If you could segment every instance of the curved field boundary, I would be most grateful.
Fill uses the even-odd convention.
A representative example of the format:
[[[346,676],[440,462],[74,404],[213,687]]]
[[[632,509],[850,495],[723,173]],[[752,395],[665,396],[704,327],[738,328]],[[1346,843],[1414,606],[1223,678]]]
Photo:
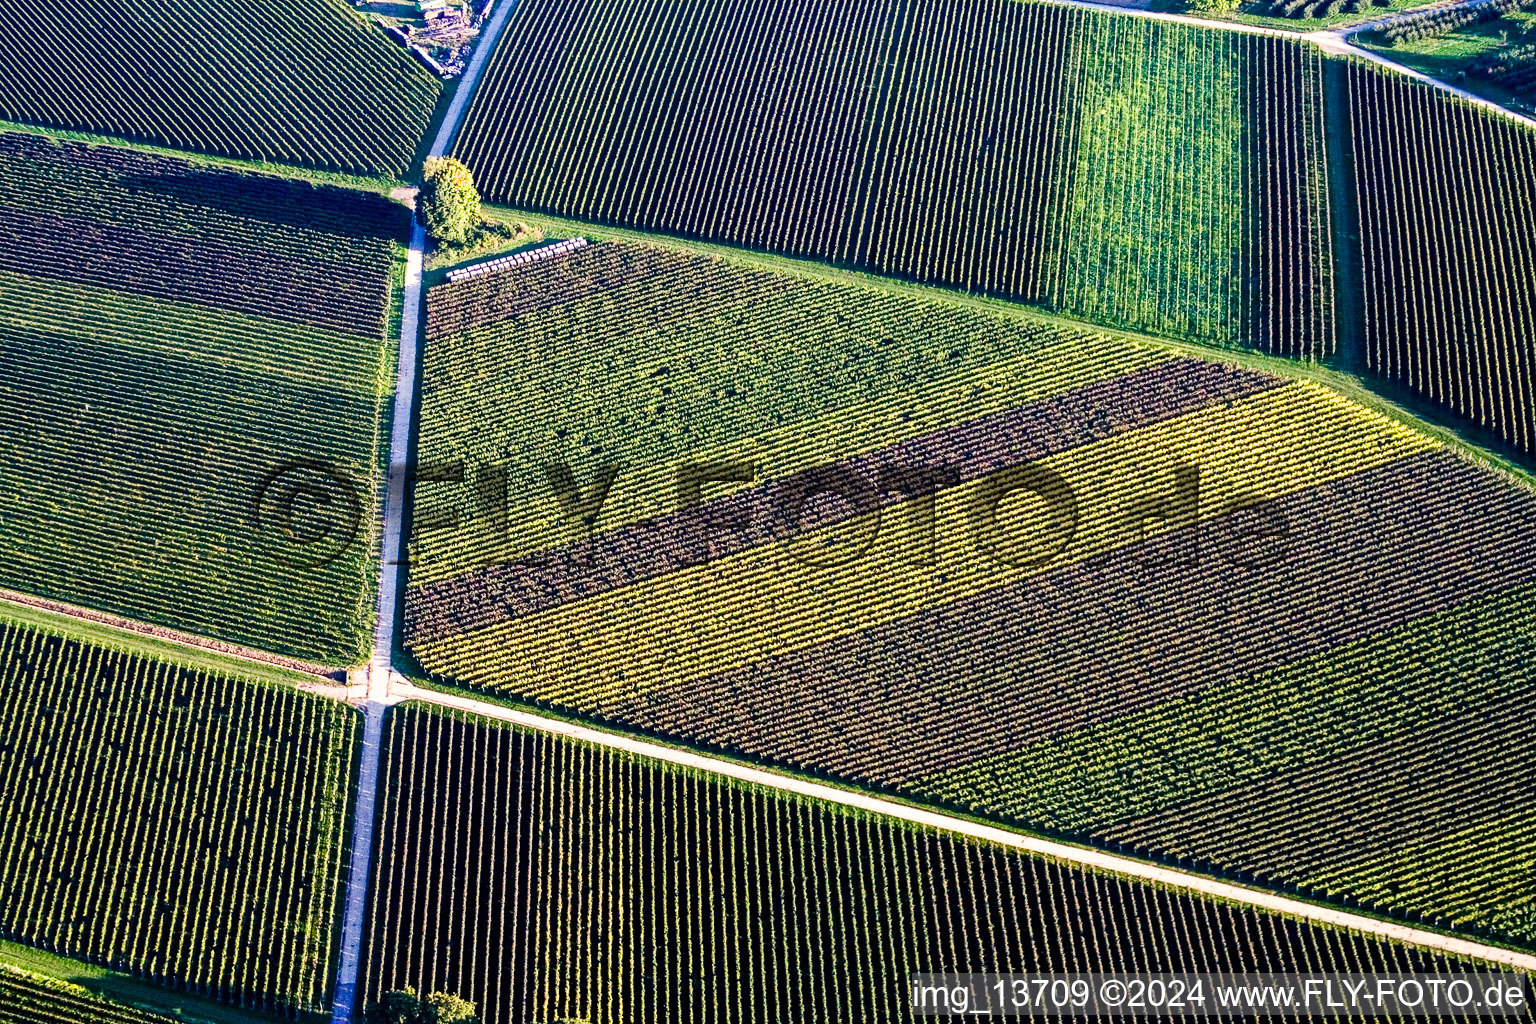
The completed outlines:
[[[1517,122],[1536,131],[1536,120],[1461,88],[1392,60],[1385,56],[1357,45],[1352,40],[1353,36],[1374,27],[1373,23],[1339,30],[1312,33],[1303,37],[1330,55],[1355,58],[1369,62],[1401,75],[1408,77],[1449,93],[1467,103],[1494,114]],[[1467,4],[1457,6],[1478,6],[1477,0],[1472,0]],[[1064,2],[1064,0],[1045,0],[1045,2]]]
[[[416,700],[534,729],[779,791],[934,828],[1037,855],[1319,923],[1494,964],[1503,964],[1525,971],[1536,971],[1536,956],[1285,897],[1104,852],[1024,834],[864,793],[838,788],[628,736],[624,736],[475,699],[419,688],[398,676],[390,690],[397,699]]]

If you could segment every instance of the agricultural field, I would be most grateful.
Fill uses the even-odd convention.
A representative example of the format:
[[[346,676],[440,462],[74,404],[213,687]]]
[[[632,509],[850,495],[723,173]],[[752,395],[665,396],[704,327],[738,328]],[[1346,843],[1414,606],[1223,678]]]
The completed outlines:
[[[1358,41],[1394,61],[1453,84],[1527,115],[1536,113],[1536,12],[1529,3],[1502,2],[1455,16],[1451,14],[1431,15],[1395,26],[1391,33],[1366,33]]]
[[[0,804],[7,827],[0,843],[0,936],[254,1010],[290,1015],[326,1009],[334,958],[350,777],[356,760],[360,717],[345,705],[295,690],[66,637],[43,628],[0,620]]]
[[[492,201],[527,209],[802,256],[1015,299],[1104,324],[1216,344],[1321,358],[1335,350],[1319,52],[1288,40],[1218,32],[1012,0],[862,0],[856,3],[696,0],[686,5],[530,0],[518,6],[508,32],[521,43],[498,51],[455,147]],[[776,59],[789,37],[803,55],[792,63]]]
[[[1200,18],[1216,0],[168,0],[124,6],[91,1],[19,14],[0,66],[0,1024],[858,1024],[916,1019],[917,973],[1536,972],[1536,134],[1517,110],[1536,84],[1535,0],[1453,0],[1377,22],[1426,0],[1250,0]]]
[[[102,999],[79,987],[35,975],[0,964],[0,1024],[171,1024],[176,1018],[139,1010]]]
[[[1068,866],[890,820],[873,818],[497,723],[407,704],[393,711],[388,729],[371,932],[363,984],[370,994],[401,986],[460,992],[476,1003],[485,1024],[574,1019],[597,1021],[893,1021],[913,1019],[903,983],[912,971],[1403,971],[1443,969],[1455,963],[1421,951]]]
[[[114,137],[200,153],[367,176],[403,177],[411,168],[442,88],[437,79],[339,0],[173,0],[128,4],[88,0],[71,6],[67,17],[46,12],[26,20],[23,41],[7,47],[0,59],[0,121]]]
[[[358,661],[373,629],[373,498],[381,471],[380,416],[393,376],[385,345],[397,252],[408,214],[376,194],[218,170],[117,148],[91,147],[11,132],[0,136],[0,443],[9,478],[0,498],[0,587],[327,664]]]
[[[1532,747],[1517,728],[1458,751],[1455,770],[1405,775],[1369,770],[1400,751],[1454,743],[1452,723],[1513,714],[1536,693],[1536,549],[1527,543],[1536,497],[1401,424],[1310,382],[1165,353],[1107,336],[648,247],[601,243],[558,260],[434,289],[429,297],[420,450],[424,463],[458,470],[420,486],[405,643],[436,678],[1013,822],[1115,844],[1534,944],[1528,915],[1531,832],[1490,833],[1489,824],[1521,809]],[[1352,800],[1421,801],[1433,809],[1359,836],[1348,857],[1313,836],[1342,829],[1354,806],[1297,795],[1341,778],[1370,780]],[[1432,845],[1448,870],[1486,857],[1504,873],[1472,894],[1454,892],[1396,850]],[[1305,816],[1264,842],[1243,815]]]
[[[1348,68],[1355,172],[1359,193],[1366,362],[1373,371],[1466,418],[1524,454],[1536,454],[1536,223],[1531,212],[1536,201],[1536,132],[1444,97],[1411,80],[1385,75],[1361,64]]]
[[[1433,5],[1438,0],[1242,0],[1235,11],[1203,10],[1196,3],[1183,0],[1148,0],[1147,10],[1190,13],[1204,19],[1232,22],[1237,24],[1284,30],[1307,31],[1353,25],[1389,14],[1393,14]]]

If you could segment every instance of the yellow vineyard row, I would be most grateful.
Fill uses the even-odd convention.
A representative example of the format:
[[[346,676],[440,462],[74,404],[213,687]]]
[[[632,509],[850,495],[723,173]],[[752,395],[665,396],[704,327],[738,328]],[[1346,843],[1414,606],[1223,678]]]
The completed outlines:
[[[775,480],[854,456],[867,453],[1036,400],[1127,374],[1168,359],[1167,355],[1102,336],[1067,336],[1000,364],[939,379],[920,390],[872,396],[865,401],[771,431],[698,450],[689,462],[751,465],[756,482]],[[560,547],[585,536],[579,523],[564,521],[551,483],[529,475],[530,466],[507,467],[526,486],[509,488],[506,525],[465,517],[452,529],[418,530],[412,539],[412,585],[422,585],[486,565],[501,564]],[[666,513],[677,507],[676,466],[669,462],[621,467],[602,505],[598,529],[611,530]],[[433,504],[460,505],[469,489],[426,484],[417,493],[428,518],[438,516]],[[723,497],[753,484],[711,484],[705,498]],[[422,463],[454,458],[453,452],[434,450],[429,439],[423,447]],[[587,489],[597,469],[584,465],[571,467],[578,484]]]
[[[1038,495],[1025,489],[1000,498],[998,476],[947,490],[933,503],[931,528],[915,532],[917,503],[799,537],[525,617],[415,647],[423,666],[447,677],[580,708],[670,686],[935,609],[1177,528],[1185,523],[1143,515],[1172,496],[1181,471],[1196,468],[1200,477],[1197,521],[1343,477],[1430,448],[1434,442],[1311,383],[1301,382],[1053,456],[1034,465],[1053,474]],[[831,567],[834,538],[873,538],[860,556]],[[1068,500],[1076,507],[1070,537],[1056,514]],[[930,535],[932,558],[914,557]],[[995,503],[996,517],[982,514]]]

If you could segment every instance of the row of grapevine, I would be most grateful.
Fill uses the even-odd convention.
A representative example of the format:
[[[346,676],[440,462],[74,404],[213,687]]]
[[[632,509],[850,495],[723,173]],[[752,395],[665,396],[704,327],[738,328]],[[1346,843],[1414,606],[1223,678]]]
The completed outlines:
[[[635,246],[602,245],[512,274],[433,289],[428,302],[429,342],[422,357],[422,463],[463,463],[464,484],[418,487],[422,520],[437,523],[453,515],[455,528],[420,527],[413,532],[413,586],[565,547],[576,524],[560,522],[546,464],[562,461],[584,491],[604,466],[620,466],[601,509],[605,529],[675,510],[677,463],[751,462],[757,480],[770,480],[915,438],[1166,360],[1155,352],[1078,331],[815,280],[744,269],[725,260],[698,258]],[[500,516],[474,516],[482,483],[506,498]]]
[[[1398,634],[1536,583],[1536,549],[1525,542],[1536,499],[1402,425],[1313,384],[1161,354],[1117,341],[876,291],[732,268],[730,262],[602,243],[551,264],[433,290],[423,364],[422,459],[463,471],[419,485],[405,641],[423,668],[443,680],[995,817],[1102,838],[1109,825],[1304,768],[1345,734],[1359,746],[1392,738],[1361,730],[1394,719],[1356,704],[1334,711],[1327,742],[1275,707],[1300,708],[1306,666],[1365,645],[1370,678],[1397,682],[1428,671],[1413,700],[1448,717],[1470,710],[1440,698],[1478,693],[1463,668],[1476,647],[1502,672],[1522,662],[1485,627],[1473,639],[1398,645]],[[1227,708],[1250,732],[1231,750],[1275,752],[1256,766],[1194,752],[1158,761],[1191,705]],[[997,536],[975,518],[977,505],[1022,467],[1048,472],[1071,492],[1075,509],[1064,531],[1031,500],[999,508]],[[870,480],[911,465],[951,473],[801,505],[795,500],[828,479]],[[677,466],[709,463],[721,477],[679,508]],[[542,471],[566,459],[564,483]],[[750,480],[721,468],[750,462]],[[1338,693],[1369,691],[1354,678]]]
[[[74,5],[68,18],[38,17],[26,23],[26,43],[9,46],[0,60],[0,120],[98,134],[217,155],[369,175],[403,175],[409,169],[441,90],[438,80],[338,0],[178,0],[126,5],[100,0]]]
[[[1042,295],[1040,279],[1047,241],[1046,212],[1059,202],[1063,161],[1071,158],[1057,120],[1071,115],[1066,94],[1069,65],[1083,31],[1081,16],[1064,8],[1015,3],[898,1],[891,4],[891,39],[878,80],[879,89],[864,146],[864,163],[852,205],[856,218],[839,248],[818,253],[886,273],[1032,299]]]
[[[866,113],[870,77],[879,59],[890,0],[856,0],[832,5],[816,0],[784,0],[746,5],[710,1],[625,3],[557,1],[519,4],[503,38],[524,42],[498,49],[465,123],[456,152],[474,170],[487,198],[561,210],[569,215],[695,235],[799,254],[827,253],[843,238],[845,210]],[[544,58],[524,60],[530,42]]]
[[[1459,928],[1469,927],[1529,945],[1536,936],[1525,906],[1532,892],[1529,867],[1536,842],[1525,823],[1530,755],[1526,726],[1511,719],[1512,708],[1528,705],[1536,679],[1536,584],[1527,583],[1312,654],[1296,650],[1280,665],[1137,709],[936,774],[916,786],[931,799],[1040,828],[1077,832],[1153,855],[1195,859],[1199,864]]]
[[[1499,501],[1494,488],[1457,483],[1446,465],[1425,461],[1370,474],[1257,508],[1261,524],[1284,523],[1292,538],[1280,554],[1261,550],[1258,569],[1227,561],[1246,554],[1220,521],[1043,575],[1023,574],[951,601],[908,595],[923,577],[870,562],[867,586],[828,595],[801,571],[784,598],[737,566],[743,598],[777,612],[760,616],[737,605],[727,582],[662,596],[628,590],[633,623],[578,624],[581,602],[543,618],[570,627],[577,640],[602,637],[601,658],[568,655],[565,637],[550,641],[549,663],[532,659],[509,627],[425,647],[457,670],[456,677],[500,687],[510,665],[527,672],[514,691],[600,711],[616,721],[884,785],[923,789],[926,774],[1008,754],[1034,742],[1117,718],[1330,647],[1532,578],[1532,557],[1517,552],[1534,510],[1530,501],[1472,514],[1458,510],[1458,499]],[[952,789],[952,798],[993,813],[1011,806],[972,781]],[[723,619],[737,640],[714,653],[696,620],[710,613]],[[641,639],[646,630],[678,645],[660,665]],[[788,605],[791,597],[823,620],[809,636]],[[568,658],[572,678],[542,676],[560,655]],[[843,611],[846,602],[879,611],[859,619]],[[686,591],[697,603],[697,612],[673,604]],[[623,684],[609,667],[629,673]]]
[[[260,175],[230,173],[120,148],[82,146],[19,133],[0,133],[0,267],[15,272],[72,281],[317,326],[366,337],[383,333],[392,245],[404,240],[407,224],[403,209],[377,195]]]
[[[1530,685],[1529,665],[1536,650],[1536,585],[1526,583],[1336,645],[1307,652],[1307,642],[1295,643],[1273,665],[1163,700],[1120,708],[1081,728],[1036,730],[1037,737],[1010,751],[928,776],[919,783],[929,798],[1043,829],[1091,831],[1211,797],[1281,772],[1290,772],[1423,731],[1509,698]]]
[[[182,161],[9,134],[0,136],[0,373],[0,414],[12,427],[0,435],[0,455],[13,470],[0,502],[8,539],[0,551],[0,586],[302,658],[342,664],[355,661],[371,633],[371,525],[392,265],[405,211],[375,195],[195,167]],[[326,497],[324,503],[285,505],[295,493]]]
[[[1366,362],[1371,370],[1480,425],[1520,451],[1536,454],[1536,217],[1536,134],[1523,126],[1495,117],[1411,80],[1353,63],[1348,70],[1356,179],[1359,195]]]
[[[1042,583],[1085,562],[1093,566],[1137,541],[1181,526],[1216,533],[1215,520],[1235,508],[1251,506],[1260,525],[1276,518],[1265,503],[1340,481],[1425,450],[1425,440],[1310,386],[1294,384],[1119,434],[1033,462],[1033,473],[1044,469],[1073,503],[1070,515],[1060,511],[1066,501],[1015,503],[999,512],[994,531],[976,513],[1000,481],[989,477],[943,490],[932,505],[931,556],[910,558],[910,538],[895,530],[879,530],[871,512],[863,521],[756,548],[607,593],[578,597],[560,607],[444,640],[415,645],[422,662],[452,678],[584,709],[604,711],[646,702],[646,695],[673,690],[686,695],[693,684],[753,689],[742,675],[746,664],[775,664],[873,630],[906,637],[909,627],[934,617],[963,631],[980,623],[945,609],[971,607],[987,595],[1042,592]],[[1199,499],[1149,526],[1143,520],[1176,498],[1189,466],[1199,471]],[[835,543],[837,533],[870,538],[868,543],[831,561],[807,556]],[[819,690],[827,681],[790,672],[789,677]],[[925,645],[915,638],[901,647],[918,658]],[[1284,559],[1261,550],[1256,556],[1268,565]],[[1297,523],[1286,530],[1297,536],[1313,524]],[[874,742],[888,742],[864,720]],[[778,707],[769,714],[790,714],[795,707]],[[932,679],[941,694],[954,689]],[[1179,557],[1176,551],[1147,559]],[[916,692],[930,693],[925,679]]]
[[[1030,302],[1128,328],[1317,357],[1333,351],[1318,53],[1294,42],[1003,0],[872,0],[831,6],[784,0],[696,0],[686,5],[531,0],[518,9],[484,86],[477,95],[455,153],[474,169],[488,198],[523,207],[821,259]],[[530,39],[543,59],[525,59]]]
[[[1524,685],[1510,695],[1388,741],[1105,828],[1104,838],[1134,849],[1221,867],[1266,882],[1293,886],[1448,928],[1489,932],[1504,940],[1536,945],[1536,823],[1528,803],[1536,781],[1536,729],[1529,713],[1536,683],[1528,662],[1506,666]],[[1536,636],[1527,619],[1526,648]]]
[[[175,1018],[142,1011],[110,1002],[74,985],[34,975],[0,963],[0,1024],[172,1024]]]
[[[1067,98],[1063,192],[1048,212],[1050,228],[1041,296],[1052,308],[1095,321],[1233,346],[1257,346],[1280,354],[1317,357],[1333,353],[1325,166],[1322,155],[1321,60],[1316,52],[1276,39],[1109,17],[1084,21]]]
[[[406,705],[391,711],[363,991],[370,996],[401,986],[456,992],[475,1002],[486,1024],[567,1019],[657,1021],[893,1021],[913,1019],[907,979],[916,971],[1404,971],[1466,968],[1437,955],[1078,869],[888,820],[878,819],[489,722]]]
[[[349,783],[356,754],[358,717],[344,705],[298,692],[68,639],[32,627],[0,622],[0,730],[8,739],[0,754],[0,807],[8,826],[0,843],[0,936],[262,1011],[294,1013],[325,1008],[334,956]]]
[[[1018,466],[1119,434],[1279,386],[1279,379],[1214,364],[1174,359],[1122,377],[1076,389],[759,484],[724,497],[630,523],[603,522],[603,532],[541,555],[535,564],[493,565],[420,586],[412,592],[407,634],[411,643],[422,643],[556,608],[580,597],[589,598],[758,548],[809,535]],[[834,505],[817,504],[814,500],[827,487],[847,492]]]

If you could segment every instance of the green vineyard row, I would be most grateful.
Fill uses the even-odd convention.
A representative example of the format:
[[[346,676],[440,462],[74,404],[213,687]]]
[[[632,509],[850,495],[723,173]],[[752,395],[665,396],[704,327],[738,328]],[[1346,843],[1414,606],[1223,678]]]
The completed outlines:
[[[325,1008],[331,982],[350,784],[360,721],[345,704],[77,641],[32,628],[0,623],[0,717],[9,742],[0,755],[0,802],[10,826],[0,844],[0,936],[256,1010],[291,1013]]]
[[[33,975],[0,963],[0,1024],[171,1024],[176,1019],[119,1005],[96,996],[77,986]]]
[[[68,18],[38,17],[27,22],[27,44],[8,47],[0,61],[0,120],[105,135],[203,153],[373,176],[403,176],[411,165],[441,90],[438,80],[339,0],[177,0],[127,5],[91,0],[74,6]]]
[[[369,997],[398,986],[455,992],[475,1002],[485,1024],[564,1020],[788,1022],[916,1019],[907,986],[912,972],[1407,971],[1466,967],[1433,954],[1102,874],[725,780],[494,723],[407,704],[390,712],[364,988]]]
[[[1297,355],[1326,356],[1334,347],[1322,140],[1321,61],[1316,51],[1293,42],[1007,0],[872,0],[829,7],[814,0],[694,0],[686,5],[530,0],[516,10],[506,38],[524,41],[497,52],[456,146],[492,200],[530,209],[806,256],[1022,300],[1112,325]],[[779,61],[773,40],[795,39],[796,61]]]
[[[420,666],[439,680],[951,807],[1410,917],[1528,942],[1518,891],[1532,836],[1496,827],[1527,754],[1516,736],[1439,759],[1459,769],[1403,776],[1387,768],[1395,750],[1434,741],[1528,690],[1536,549],[1526,543],[1536,504],[1529,492],[1450,453],[1424,434],[1319,386],[954,306],[617,245],[596,245],[549,265],[430,292],[420,450],[438,464],[462,464],[463,480],[424,482],[404,640]],[[1306,859],[1354,827],[1349,800],[1380,810],[1408,800],[1424,811],[1360,832],[1337,863]],[[1042,473],[1071,498],[1071,519],[1058,528],[1050,486],[1002,504],[997,488]],[[678,466],[710,464],[712,482],[679,507]],[[1467,892],[1442,880],[1460,870],[1497,880]],[[1392,859],[1396,849],[1420,849],[1434,876]],[[891,469],[946,469],[924,489]],[[561,459],[570,465],[565,485],[540,473]],[[1266,834],[1254,814],[1289,824]],[[723,470],[750,461],[750,480]],[[995,532],[975,511],[995,508]]]
[[[1108,326],[1311,359],[1341,357],[1471,422],[1525,455],[1536,451],[1536,293],[1531,130],[1377,66],[1328,59],[1307,43],[1008,0],[868,0],[827,9],[812,0],[696,0],[686,5],[528,0],[513,16],[512,45],[496,54],[456,147],[494,201],[533,211],[744,246],[1009,298]],[[801,60],[777,62],[772,39],[795,39]]]
[[[0,501],[8,539],[0,553],[0,586],[322,663],[349,664],[359,657],[372,631],[372,509],[381,468],[377,437],[384,396],[389,392],[385,339],[396,249],[406,212],[376,195],[196,167],[179,160],[0,134],[7,207],[0,211],[0,361],[0,413],[13,426],[0,440],[11,481]],[[328,499],[315,522],[293,521],[281,501],[296,488],[314,487]],[[334,531],[332,546],[311,552],[300,540]]]

